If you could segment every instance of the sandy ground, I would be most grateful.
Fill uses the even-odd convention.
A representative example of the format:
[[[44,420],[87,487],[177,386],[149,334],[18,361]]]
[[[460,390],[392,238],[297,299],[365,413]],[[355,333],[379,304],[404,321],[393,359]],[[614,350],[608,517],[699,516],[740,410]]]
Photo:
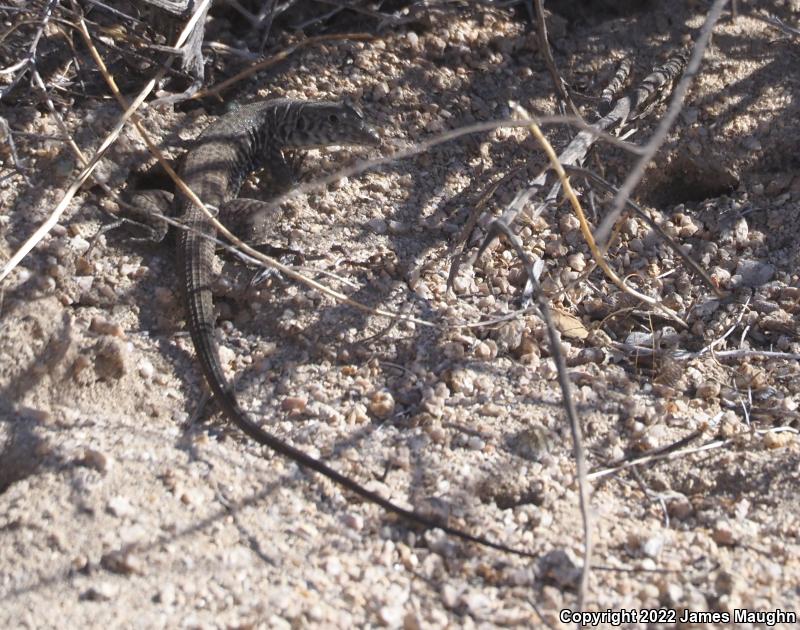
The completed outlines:
[[[205,389],[183,326],[172,247],[131,240],[125,230],[108,233],[87,256],[89,241],[107,221],[98,187],[83,190],[57,226],[4,282],[0,336],[0,627],[433,627],[564,626],[559,611],[575,608],[582,535],[572,444],[542,320],[531,312],[497,322],[518,308],[523,279],[518,259],[502,244],[457,276],[454,296],[444,286],[458,233],[483,194],[508,173],[486,202],[489,215],[498,213],[545,161],[524,129],[501,129],[440,145],[423,154],[362,173],[283,204],[273,243],[306,252],[305,272],[366,304],[404,312],[439,326],[389,321],[334,302],[314,290],[275,277],[250,288],[251,271],[231,261],[222,264],[217,298],[222,359],[246,408],[274,432],[394,500],[448,517],[452,524],[538,555],[534,561],[459,542],[434,531],[415,530],[285,460],[257,448],[202,404]],[[595,547],[587,610],[665,610],[652,627],[672,627],[670,613],[730,613],[732,628],[735,610],[800,612],[800,520],[798,516],[800,368],[800,287],[799,36],[785,35],[759,18],[772,14],[797,27],[800,3],[740,3],[739,19],[722,18],[687,104],[635,198],[731,295],[722,301],[639,219],[627,218],[607,256],[617,273],[679,314],[686,328],[624,295],[596,269],[567,204],[521,223],[524,249],[544,261],[543,287],[561,316],[566,355],[591,471],[690,437],[686,448],[710,447],[593,479],[591,506]],[[304,163],[304,180],[467,124],[507,116],[512,99],[537,114],[554,112],[551,83],[530,30],[512,10],[449,2],[406,23],[389,26],[372,42],[339,41],[301,51],[228,97],[351,98],[385,139],[383,149],[313,152]],[[556,60],[590,120],[599,94],[621,57],[631,56],[638,79],[698,32],[708,3],[669,1],[619,15],[554,2],[551,30]],[[0,254],[6,261],[57,204],[74,177],[74,160],[60,142],[25,136],[17,141],[32,181],[15,176],[0,182]],[[98,175],[116,191],[133,182],[153,183],[152,158],[129,129],[101,164]],[[219,109],[145,112],[146,125],[175,159]],[[79,145],[90,153],[118,116],[112,101],[78,97],[63,113]],[[55,135],[53,115],[22,100],[1,107],[12,130]],[[619,183],[634,161],[619,148],[600,144],[586,165]],[[236,46],[226,14],[214,16],[208,38]],[[374,31],[375,21],[343,13],[337,29]],[[608,210],[608,197],[580,188],[590,216]],[[665,110],[659,104],[630,140],[644,142]],[[557,150],[576,132],[565,125],[546,128]],[[661,347],[656,361],[629,346]],[[256,176],[242,194],[260,195]],[[642,614],[623,626],[646,627]],[[90,93],[106,94],[98,80]]]

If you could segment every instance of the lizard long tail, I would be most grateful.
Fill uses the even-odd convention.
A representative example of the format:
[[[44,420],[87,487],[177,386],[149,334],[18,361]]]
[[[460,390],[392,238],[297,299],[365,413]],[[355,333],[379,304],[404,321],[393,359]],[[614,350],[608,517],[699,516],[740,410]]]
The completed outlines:
[[[532,558],[537,556],[527,551],[513,548],[478,535],[471,534],[418,512],[406,509],[381,496],[332,468],[328,464],[307,454],[274,435],[266,431],[253,421],[239,404],[233,388],[224,375],[219,360],[218,350],[211,325],[195,322],[201,325],[190,327],[191,336],[197,352],[203,372],[215,397],[227,416],[247,435],[258,443],[269,448],[302,466],[312,470],[367,500],[411,522],[429,528],[438,528],[450,535],[466,541],[512,554]],[[193,301],[197,304],[202,300],[200,294],[195,294]],[[197,293],[208,293],[210,298],[210,292],[201,288]]]

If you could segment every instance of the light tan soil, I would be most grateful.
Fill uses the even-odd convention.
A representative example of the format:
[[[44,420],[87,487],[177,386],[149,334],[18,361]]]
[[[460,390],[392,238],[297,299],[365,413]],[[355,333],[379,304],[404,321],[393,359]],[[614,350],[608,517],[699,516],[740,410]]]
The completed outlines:
[[[401,503],[449,516],[451,524],[540,555],[535,562],[409,528],[330,483],[256,447],[213,413],[188,427],[205,389],[181,320],[172,248],[109,233],[86,258],[87,243],[106,221],[97,187],[81,193],[57,226],[3,284],[0,360],[0,627],[462,627],[542,624],[561,626],[559,611],[576,606],[575,578],[582,561],[582,531],[571,439],[542,320],[532,313],[481,327],[428,327],[368,315],[277,277],[248,290],[251,271],[225,262],[218,294],[222,359],[246,408],[276,433]],[[564,335],[565,349],[591,470],[698,433],[689,448],[726,439],[713,447],[593,480],[594,564],[587,597],[587,609],[759,610],[800,612],[799,428],[800,354],[800,124],[800,37],[785,35],[758,18],[772,14],[797,27],[800,3],[739,3],[739,19],[722,18],[682,114],[636,196],[734,298],[721,302],[640,219],[627,219],[608,256],[617,273],[679,313],[687,330],[629,299],[590,266],[591,257],[566,203],[522,227],[524,249],[544,259],[543,284],[552,304],[593,332],[585,339]],[[482,194],[504,174],[522,167],[489,198],[489,213],[498,213],[545,161],[525,129],[503,129],[439,145],[426,153],[355,176],[284,204],[272,243],[307,253],[306,272],[368,305],[402,311],[435,324],[488,321],[518,309],[523,278],[517,256],[499,244],[457,277],[455,296],[445,286],[457,234]],[[509,100],[535,113],[554,113],[552,85],[529,27],[511,11],[474,3],[443,3],[423,20],[389,27],[372,42],[339,41],[300,51],[235,97],[351,98],[385,138],[384,153],[464,124],[509,116]],[[700,29],[708,3],[668,1],[622,15],[552,16],[551,33],[557,62],[568,81],[590,97],[598,95],[620,58],[631,55],[639,79]],[[32,186],[16,176],[0,182],[0,254],[5,261],[50,213],[72,181],[74,160],[57,141],[21,140]],[[175,158],[211,119],[197,108],[189,113],[146,111],[147,126]],[[100,166],[100,176],[116,190],[154,164],[133,130],[128,130]],[[90,153],[118,116],[114,106],[91,99],[63,113],[78,143]],[[619,183],[634,163],[621,149],[600,143],[586,165]],[[52,115],[6,104],[1,111],[14,131],[57,133]],[[303,165],[306,180],[376,151],[312,153]],[[680,357],[679,351],[697,353],[733,329],[713,350],[773,350],[784,357]],[[613,342],[651,343],[654,329],[669,347],[656,364]],[[666,108],[659,104],[630,140],[644,143]],[[558,150],[576,133],[568,126],[550,126],[547,134]],[[597,101],[580,95],[576,99],[590,119]],[[600,215],[610,206],[600,192],[592,198]],[[259,195],[256,177],[242,194]]]

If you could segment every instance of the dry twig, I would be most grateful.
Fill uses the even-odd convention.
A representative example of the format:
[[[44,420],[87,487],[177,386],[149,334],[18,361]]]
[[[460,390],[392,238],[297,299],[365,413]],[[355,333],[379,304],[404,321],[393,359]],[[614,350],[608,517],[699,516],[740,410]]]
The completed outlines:
[[[547,326],[552,354],[557,367],[564,405],[570,425],[579,488],[580,506],[583,524],[584,548],[584,560],[578,594],[577,608],[582,611],[585,600],[591,564],[592,543],[589,495],[586,477],[586,465],[579,419],[572,399],[566,363],[561,352],[560,337],[551,316],[548,303],[540,290],[534,290],[540,310]],[[532,123],[528,128],[547,155],[553,167],[559,174],[566,193],[576,205],[577,201],[553,149],[536,124]],[[535,289],[538,283],[533,273],[529,271],[529,278]],[[527,259],[527,255],[519,249],[524,256],[526,269],[531,270],[532,266]],[[582,212],[578,203],[576,211],[582,217]]]
[[[597,479],[637,466],[654,461],[673,460],[688,455],[716,449],[735,443],[739,437],[733,437],[709,442],[698,447],[673,449],[673,445],[666,447],[668,450],[659,449],[656,451],[625,462],[615,466],[590,473],[587,478],[591,480]],[[796,428],[785,426],[755,431],[755,435],[764,435],[770,433],[790,432],[796,434],[800,433]],[[695,438],[694,433],[686,438],[690,437]]]
[[[545,15],[544,11],[543,0],[535,0],[535,4],[537,17],[537,36],[539,47],[551,76],[556,92],[561,100],[565,103],[574,116],[582,118],[581,114],[571,98],[565,82],[559,73],[554,60],[548,39]]]

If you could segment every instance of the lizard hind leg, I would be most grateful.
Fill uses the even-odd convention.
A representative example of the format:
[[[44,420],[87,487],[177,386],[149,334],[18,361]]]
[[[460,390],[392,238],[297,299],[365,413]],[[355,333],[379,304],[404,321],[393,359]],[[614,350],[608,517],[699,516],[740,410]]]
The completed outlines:
[[[120,224],[126,223],[136,226],[146,232],[144,237],[132,237],[132,240],[146,240],[158,243],[164,240],[168,232],[169,224],[159,219],[158,215],[168,216],[172,214],[173,201],[174,195],[170,192],[158,189],[133,191],[126,200],[128,205]]]
[[[244,198],[237,198],[224,205],[220,210],[219,219],[228,229],[249,246],[263,254],[275,258],[289,256],[294,257],[293,264],[302,264],[303,256],[301,252],[290,248],[282,247],[273,244],[267,241],[274,237],[279,216],[268,203],[260,200]],[[255,286],[278,273],[268,268],[259,271],[250,281],[250,286]]]
[[[173,199],[173,194],[163,190],[154,189],[148,190],[136,191],[125,196],[120,213],[115,216],[115,220],[111,223],[101,227],[90,240],[90,246],[84,254],[87,260],[99,241],[100,237],[111,232],[124,225],[130,225],[143,232],[145,236],[129,236],[128,240],[134,242],[145,241],[159,243],[164,240],[168,232],[169,225],[165,222],[158,219],[156,214],[167,215],[171,214]]]
[[[277,214],[267,202],[255,199],[237,198],[228,202],[221,207],[218,217],[219,221],[241,240],[249,244],[263,242],[262,239],[273,233],[277,222]]]

